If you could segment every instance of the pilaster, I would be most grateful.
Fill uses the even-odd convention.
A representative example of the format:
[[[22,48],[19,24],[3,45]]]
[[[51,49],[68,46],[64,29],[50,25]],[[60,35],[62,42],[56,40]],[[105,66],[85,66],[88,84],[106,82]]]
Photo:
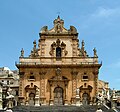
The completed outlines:
[[[45,76],[46,72],[41,72],[39,73],[40,75],[40,86],[41,90],[40,91],[40,95],[41,105],[45,105],[46,103],[46,102],[45,98],[46,100],[45,95]]]

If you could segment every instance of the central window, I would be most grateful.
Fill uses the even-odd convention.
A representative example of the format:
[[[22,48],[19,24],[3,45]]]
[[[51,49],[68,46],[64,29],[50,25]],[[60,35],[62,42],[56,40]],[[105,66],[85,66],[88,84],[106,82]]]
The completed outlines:
[[[87,75],[83,75],[82,78],[82,80],[88,80],[88,76]]]
[[[62,48],[58,47],[56,49],[56,58],[61,58],[61,49]]]

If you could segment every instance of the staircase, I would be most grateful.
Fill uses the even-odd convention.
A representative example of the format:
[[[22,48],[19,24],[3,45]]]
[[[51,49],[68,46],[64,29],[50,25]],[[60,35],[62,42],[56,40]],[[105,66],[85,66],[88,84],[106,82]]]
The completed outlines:
[[[13,108],[13,112],[95,112],[96,111],[96,107],[95,106],[91,106],[89,105],[87,106],[79,106],[81,107],[73,106],[41,106],[37,107],[33,106],[18,106]]]
[[[12,109],[13,111],[14,112],[96,112],[97,108],[97,106],[85,105],[83,105],[79,107],[77,106],[37,106],[39,107],[35,106],[17,106]],[[115,112],[111,109],[107,110],[109,109],[105,108],[107,107],[101,106],[101,109],[105,112]]]

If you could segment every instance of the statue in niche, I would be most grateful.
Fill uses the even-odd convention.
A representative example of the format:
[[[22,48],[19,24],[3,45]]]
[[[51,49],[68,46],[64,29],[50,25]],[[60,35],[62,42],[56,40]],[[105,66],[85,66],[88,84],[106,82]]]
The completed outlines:
[[[62,30],[61,24],[59,23],[57,23],[56,29],[57,33],[60,33]]]

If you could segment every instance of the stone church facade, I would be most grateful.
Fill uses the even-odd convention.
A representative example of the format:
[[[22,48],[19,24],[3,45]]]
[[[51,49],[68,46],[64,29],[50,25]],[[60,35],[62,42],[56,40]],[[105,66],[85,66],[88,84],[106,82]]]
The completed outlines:
[[[76,29],[74,26],[70,26],[70,29],[68,30],[64,28],[64,21],[58,16],[54,21],[54,26],[52,29],[48,30],[47,26],[44,26],[41,30],[39,34],[40,38],[38,42],[38,48],[35,40],[33,43],[33,48],[30,55],[27,57],[24,56],[24,52],[23,48],[21,51],[21,55],[19,59],[19,63],[15,64],[19,70],[20,79],[19,92],[19,102],[23,105],[38,105],[36,106],[43,105],[74,105],[89,104],[94,103],[98,92],[98,78],[99,68],[100,68],[102,64],[98,62],[98,58],[97,53],[95,47],[93,50],[93,57],[89,57],[85,49],[85,44],[83,40],[81,44],[79,47],[79,43],[78,34]]]

